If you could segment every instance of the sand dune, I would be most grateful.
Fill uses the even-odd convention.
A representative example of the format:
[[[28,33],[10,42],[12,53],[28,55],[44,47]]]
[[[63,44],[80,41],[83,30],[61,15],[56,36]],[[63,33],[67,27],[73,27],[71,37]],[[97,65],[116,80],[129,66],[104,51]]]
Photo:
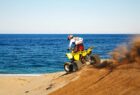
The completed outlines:
[[[133,64],[125,64],[117,67],[115,70],[111,71],[107,69],[100,69],[100,70],[87,67],[88,68],[84,68],[81,72],[81,74],[80,78],[75,81],[72,82],[60,89],[50,94],[51,95],[140,95],[140,68],[139,64],[135,64],[137,63]]]

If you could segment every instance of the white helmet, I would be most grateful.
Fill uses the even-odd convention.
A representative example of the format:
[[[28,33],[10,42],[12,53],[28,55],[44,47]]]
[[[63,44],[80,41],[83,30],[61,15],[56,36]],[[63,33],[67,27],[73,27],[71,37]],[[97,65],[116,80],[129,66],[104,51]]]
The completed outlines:
[[[71,34],[69,36],[68,34],[68,39],[69,41],[72,37],[73,39],[73,35]]]

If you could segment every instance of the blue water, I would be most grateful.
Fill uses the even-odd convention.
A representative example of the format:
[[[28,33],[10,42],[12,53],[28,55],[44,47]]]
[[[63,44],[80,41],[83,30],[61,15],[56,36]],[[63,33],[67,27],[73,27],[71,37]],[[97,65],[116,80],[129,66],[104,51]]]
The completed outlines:
[[[67,53],[68,44],[67,35],[65,34],[55,35],[57,34],[27,34],[0,34],[0,73],[3,74],[33,74],[48,73],[52,72],[63,71],[63,66],[64,62],[68,61],[68,60],[65,55],[66,51]],[[77,36],[79,36],[84,38],[84,42],[85,48],[87,48],[91,46],[94,46],[95,47],[93,53],[99,54],[101,57],[102,58],[107,58],[111,57],[107,54],[111,51],[117,46],[120,44],[124,43],[128,43],[129,41],[134,35],[119,35],[105,34],[99,35],[85,34],[83,35],[81,34]]]

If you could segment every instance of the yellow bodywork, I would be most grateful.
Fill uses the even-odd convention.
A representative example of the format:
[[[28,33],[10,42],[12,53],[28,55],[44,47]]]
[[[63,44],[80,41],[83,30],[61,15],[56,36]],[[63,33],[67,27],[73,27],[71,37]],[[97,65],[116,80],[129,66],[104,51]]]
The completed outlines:
[[[77,61],[80,60],[80,55],[85,56],[88,54],[90,54],[92,51],[93,47],[88,48],[87,50],[81,51],[74,53],[73,51],[70,53],[66,53],[66,56],[69,57],[67,58],[71,60],[73,58],[75,58],[73,59]]]

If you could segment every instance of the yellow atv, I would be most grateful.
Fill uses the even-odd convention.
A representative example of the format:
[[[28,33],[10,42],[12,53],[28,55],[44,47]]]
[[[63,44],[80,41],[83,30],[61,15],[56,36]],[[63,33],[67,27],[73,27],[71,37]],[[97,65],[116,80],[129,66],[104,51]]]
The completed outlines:
[[[94,54],[92,54],[93,47],[88,48],[87,50],[81,51],[74,53],[73,49],[70,53],[66,53],[67,58],[71,61],[69,62],[64,63],[64,70],[68,73],[74,72],[78,70],[85,65],[90,64],[90,65],[99,64],[100,62],[100,57],[98,55]]]

